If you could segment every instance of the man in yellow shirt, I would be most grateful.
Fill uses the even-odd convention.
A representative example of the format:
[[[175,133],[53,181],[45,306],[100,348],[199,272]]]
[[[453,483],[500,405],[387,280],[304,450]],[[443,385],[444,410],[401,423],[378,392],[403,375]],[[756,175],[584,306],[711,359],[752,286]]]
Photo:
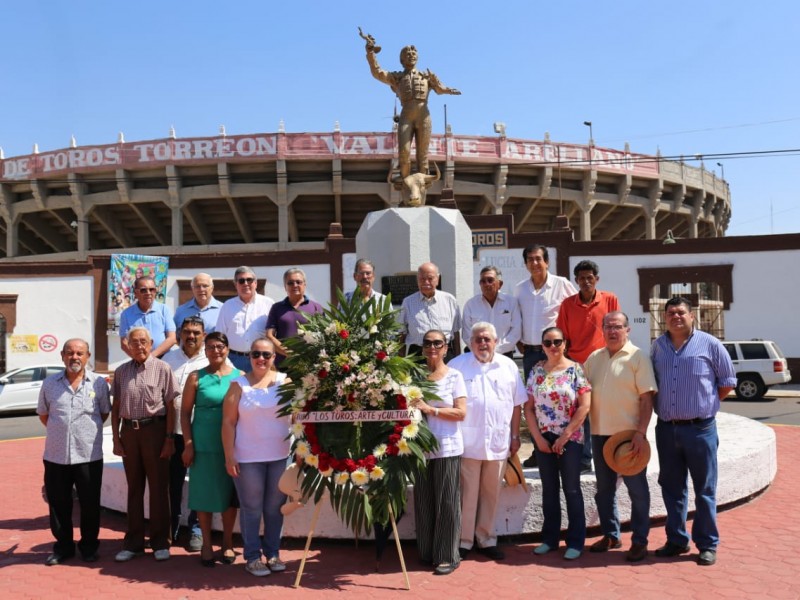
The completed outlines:
[[[657,388],[652,365],[648,354],[631,343],[628,338],[630,330],[627,316],[620,311],[612,311],[603,317],[603,332],[605,347],[592,352],[584,364],[584,371],[592,386],[592,397],[590,415],[592,423],[591,441],[593,446],[597,489],[595,497],[603,537],[590,547],[590,552],[601,552],[620,547],[620,522],[615,499],[618,474],[607,465],[603,452],[603,446],[610,436],[625,430],[636,430],[631,442],[632,454],[640,453],[646,443],[646,432],[653,410],[653,395]],[[622,477],[631,499],[631,515],[632,545],[626,555],[627,562],[637,562],[646,558],[649,529],[650,496],[645,467],[641,473]]]

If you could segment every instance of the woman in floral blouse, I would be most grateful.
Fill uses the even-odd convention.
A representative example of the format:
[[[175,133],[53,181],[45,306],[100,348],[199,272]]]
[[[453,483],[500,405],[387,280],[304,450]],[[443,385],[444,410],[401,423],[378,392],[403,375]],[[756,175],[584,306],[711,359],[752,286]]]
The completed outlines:
[[[544,522],[542,530],[543,543],[536,547],[534,554],[543,555],[558,548],[561,521],[560,484],[563,488],[567,507],[568,524],[566,540],[568,546],[563,558],[570,560],[579,559],[585,542],[586,531],[583,496],[580,485],[581,457],[584,443],[583,422],[589,412],[591,388],[580,365],[570,360],[564,355],[565,343],[563,331],[551,326],[543,331],[542,343],[547,359],[536,364],[531,371],[527,384],[528,401],[525,405],[525,414],[534,443],[542,484]]]

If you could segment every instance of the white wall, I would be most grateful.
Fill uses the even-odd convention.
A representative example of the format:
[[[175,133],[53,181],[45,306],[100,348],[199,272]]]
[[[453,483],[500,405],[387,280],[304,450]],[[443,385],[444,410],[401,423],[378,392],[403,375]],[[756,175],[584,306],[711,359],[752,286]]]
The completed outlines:
[[[581,260],[590,259],[598,263],[600,274],[599,289],[612,291],[619,297],[621,305],[631,321],[631,338],[636,345],[645,348],[649,347],[649,313],[644,312],[639,302],[639,282],[637,268],[652,268],[704,266],[733,264],[733,302],[725,315],[725,338],[730,340],[760,338],[776,341],[786,356],[800,357],[800,339],[798,335],[796,300],[800,295],[800,282],[793,274],[798,272],[800,250],[786,251],[670,255],[620,256],[573,256],[570,260],[570,270]]]
[[[13,332],[6,331],[6,369],[41,364],[62,364],[60,351],[65,341],[73,337],[80,337],[92,342],[94,327],[93,278],[88,276],[57,278],[28,278],[0,279],[0,294],[17,294],[16,313],[16,325]],[[53,336],[57,344],[48,351],[32,345],[33,352],[16,352],[11,343],[12,336],[33,335],[40,339],[44,336]]]

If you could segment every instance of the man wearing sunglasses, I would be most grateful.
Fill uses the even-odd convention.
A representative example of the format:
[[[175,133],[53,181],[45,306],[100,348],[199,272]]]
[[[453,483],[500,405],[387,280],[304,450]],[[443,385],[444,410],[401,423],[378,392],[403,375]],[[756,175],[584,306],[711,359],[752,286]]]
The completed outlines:
[[[222,306],[216,326],[216,331],[223,333],[229,338],[229,358],[236,368],[246,372],[251,370],[249,352],[252,342],[259,338],[264,336],[267,328],[267,317],[274,303],[271,298],[257,293],[258,282],[254,272],[249,266],[241,266],[236,269],[233,279],[238,296],[227,300]]]
[[[472,326],[470,341],[470,352],[454,358],[447,366],[462,372],[467,389],[466,416],[462,424],[464,448],[461,464],[462,512],[459,556],[464,559],[476,543],[478,552],[493,560],[503,560],[505,554],[497,548],[497,533],[495,529],[495,519],[502,477],[507,458],[517,452],[520,446],[521,407],[528,399],[516,362],[496,352],[497,334],[492,323],[480,322]]]
[[[276,367],[283,361],[287,354],[287,349],[283,346],[282,341],[297,335],[298,326],[308,322],[306,315],[321,314],[323,310],[322,305],[306,297],[306,277],[304,271],[298,268],[290,268],[284,274],[283,279],[287,297],[283,300],[274,304],[271,309],[267,318],[266,331],[267,338],[272,341],[277,355],[275,363]]]
[[[120,318],[120,344],[123,351],[130,356],[130,349],[128,345],[127,334],[133,327],[143,327],[147,329],[152,340],[153,356],[160,358],[176,344],[176,327],[171,309],[163,303],[155,302],[157,291],[154,279],[149,276],[136,277],[134,284],[134,295],[137,302],[124,310]]]
[[[498,338],[496,352],[513,358],[514,350],[521,334],[521,316],[518,303],[515,297],[500,292],[503,285],[502,273],[500,269],[492,265],[481,268],[479,281],[481,293],[468,300],[464,306],[462,317],[462,339],[466,341],[470,339],[471,329],[474,324],[480,322],[488,322],[493,324],[497,330]]]

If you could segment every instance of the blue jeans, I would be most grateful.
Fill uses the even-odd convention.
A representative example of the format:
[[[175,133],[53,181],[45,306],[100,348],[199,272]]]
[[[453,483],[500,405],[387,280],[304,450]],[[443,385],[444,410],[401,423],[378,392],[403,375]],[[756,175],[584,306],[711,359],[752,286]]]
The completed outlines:
[[[243,543],[243,555],[247,562],[260,559],[262,553],[268,559],[278,556],[283,519],[280,509],[287,497],[278,490],[278,482],[287,465],[287,459],[281,459],[276,461],[248,463],[239,463],[240,474],[234,480],[240,503],[240,527]],[[262,516],[264,523],[264,533],[263,538],[259,535]]]
[[[554,548],[558,546],[561,527],[561,513],[560,488],[563,487],[567,510],[568,524],[566,538],[567,547],[582,551],[585,542],[586,528],[583,496],[580,484],[582,445],[571,441],[565,445],[563,454],[543,453],[537,447],[536,454],[542,486],[543,521],[542,534],[543,542]],[[542,434],[551,444],[557,440],[558,435],[548,432]]]
[[[245,356],[231,352],[230,352],[228,357],[235,367],[240,370],[246,373],[250,372],[252,368],[249,356]]]
[[[688,498],[687,474],[691,476],[695,494],[695,514],[692,527],[692,539],[699,550],[716,550],[719,540],[716,518],[716,491],[718,475],[717,456],[719,441],[715,419],[711,417],[694,424],[684,424],[674,425],[659,419],[656,426],[656,443],[659,456],[660,472],[659,479],[664,503],[667,511],[666,532],[668,541],[678,546],[687,546],[689,542],[686,526]]]
[[[603,451],[603,446],[610,436],[593,435],[591,439],[595,458],[595,471],[597,490],[595,497],[602,533],[616,539],[620,539],[620,523],[616,500],[616,489],[618,474],[609,467],[605,461]],[[650,526],[649,514],[650,510],[650,494],[645,470],[635,476],[622,476],[631,500],[631,518],[632,540],[634,544],[647,545]]]

